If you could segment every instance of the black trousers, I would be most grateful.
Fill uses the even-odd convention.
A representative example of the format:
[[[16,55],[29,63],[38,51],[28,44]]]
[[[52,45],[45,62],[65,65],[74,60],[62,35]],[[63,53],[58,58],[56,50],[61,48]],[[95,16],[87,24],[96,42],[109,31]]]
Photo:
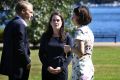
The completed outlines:
[[[29,72],[31,71],[26,68],[20,68],[18,69],[14,69],[13,74],[8,76],[9,80],[28,80],[29,76]]]

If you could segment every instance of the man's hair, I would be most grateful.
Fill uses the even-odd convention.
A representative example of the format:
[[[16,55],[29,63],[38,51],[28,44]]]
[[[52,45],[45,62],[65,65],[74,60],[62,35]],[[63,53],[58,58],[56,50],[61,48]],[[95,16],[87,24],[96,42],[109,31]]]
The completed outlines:
[[[33,6],[32,4],[27,1],[22,1],[18,2],[15,8],[16,13],[19,14],[20,14],[22,10],[27,8],[28,5]]]

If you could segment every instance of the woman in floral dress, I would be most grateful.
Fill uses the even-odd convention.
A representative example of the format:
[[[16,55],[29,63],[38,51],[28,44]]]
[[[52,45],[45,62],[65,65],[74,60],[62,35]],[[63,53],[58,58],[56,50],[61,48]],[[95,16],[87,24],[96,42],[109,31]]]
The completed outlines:
[[[73,46],[72,50],[75,54],[74,55],[72,65],[73,65],[72,68],[72,80],[93,80],[94,71],[94,67],[92,61],[92,57],[91,59],[93,49],[94,37],[93,33],[92,32],[88,26],[88,25],[91,21],[92,19],[89,12],[88,8],[85,6],[82,6],[75,8],[73,12],[74,12],[73,17],[72,15],[72,20],[75,26],[77,26],[76,31],[75,29],[74,40],[74,48]]]

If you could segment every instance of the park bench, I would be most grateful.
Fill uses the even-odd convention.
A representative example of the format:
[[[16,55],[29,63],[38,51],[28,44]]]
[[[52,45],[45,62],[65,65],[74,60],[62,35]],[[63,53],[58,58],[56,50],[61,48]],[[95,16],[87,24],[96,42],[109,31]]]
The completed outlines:
[[[97,38],[113,38],[115,43],[117,42],[117,34],[115,33],[94,33],[94,37]]]

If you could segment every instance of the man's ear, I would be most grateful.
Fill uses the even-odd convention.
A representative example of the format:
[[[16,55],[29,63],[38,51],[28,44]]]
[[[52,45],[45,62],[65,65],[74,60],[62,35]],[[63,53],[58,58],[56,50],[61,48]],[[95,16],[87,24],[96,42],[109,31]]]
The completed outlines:
[[[25,13],[26,9],[24,9],[20,12],[23,14]]]

